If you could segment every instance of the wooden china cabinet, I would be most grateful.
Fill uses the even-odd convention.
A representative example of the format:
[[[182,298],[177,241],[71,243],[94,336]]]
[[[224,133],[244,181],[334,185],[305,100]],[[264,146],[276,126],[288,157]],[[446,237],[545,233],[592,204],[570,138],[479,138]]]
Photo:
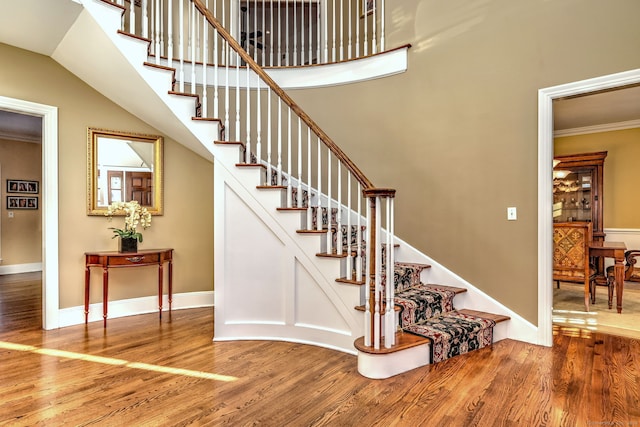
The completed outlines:
[[[585,221],[593,223],[593,241],[603,241],[605,237],[603,217],[603,175],[604,161],[608,152],[598,152],[558,156],[554,157],[554,163],[553,210],[554,222]]]

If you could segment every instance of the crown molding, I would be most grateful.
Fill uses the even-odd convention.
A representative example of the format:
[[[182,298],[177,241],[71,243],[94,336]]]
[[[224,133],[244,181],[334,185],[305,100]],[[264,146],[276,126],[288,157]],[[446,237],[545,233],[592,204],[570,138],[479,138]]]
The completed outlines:
[[[41,143],[42,137],[38,135],[30,135],[22,133],[16,133],[0,130],[0,139],[22,142]]]
[[[614,131],[635,128],[640,128],[640,119],[634,120],[621,122],[598,125],[554,131],[554,137],[561,137],[572,136],[595,133]]]

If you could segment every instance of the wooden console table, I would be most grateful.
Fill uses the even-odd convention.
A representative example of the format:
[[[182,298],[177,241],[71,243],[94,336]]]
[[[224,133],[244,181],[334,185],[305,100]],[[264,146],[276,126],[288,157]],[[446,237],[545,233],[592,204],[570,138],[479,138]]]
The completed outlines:
[[[168,293],[169,311],[171,311],[172,295],[172,257],[173,249],[152,249],[148,250],[143,250],[133,253],[123,253],[115,251],[97,252],[89,252],[85,253],[85,286],[84,303],[85,323],[88,323],[90,283],[90,267],[102,267],[103,271],[103,316],[104,328],[107,323],[108,303],[108,268],[136,267],[141,266],[158,265],[158,295],[159,313],[160,319],[162,315],[163,295],[163,266],[166,261],[168,264]]]

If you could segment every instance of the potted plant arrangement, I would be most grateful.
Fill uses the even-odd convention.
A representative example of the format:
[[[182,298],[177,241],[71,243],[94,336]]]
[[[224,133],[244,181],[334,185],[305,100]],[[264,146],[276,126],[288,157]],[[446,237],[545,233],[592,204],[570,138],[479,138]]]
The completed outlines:
[[[143,242],[143,234],[136,230],[139,225],[144,230],[151,226],[151,215],[145,207],[140,206],[136,200],[125,202],[114,202],[109,206],[105,214],[111,222],[113,215],[124,212],[125,216],[125,223],[123,229],[110,227],[114,234],[113,238],[119,237],[119,252],[137,252],[137,246],[138,242]]]

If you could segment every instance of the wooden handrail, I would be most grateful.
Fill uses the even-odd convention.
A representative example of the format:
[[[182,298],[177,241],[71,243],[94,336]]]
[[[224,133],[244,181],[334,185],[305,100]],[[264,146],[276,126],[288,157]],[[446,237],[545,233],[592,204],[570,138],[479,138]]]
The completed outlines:
[[[374,188],[372,183],[343,151],[339,147],[293,100],[253,59],[230,34],[213,15],[200,0],[191,0],[200,12],[217,31],[219,35],[223,37],[249,67],[270,87],[272,91],[286,103],[294,112],[320,139],[324,144],[347,168],[354,176],[359,183],[366,189]]]

